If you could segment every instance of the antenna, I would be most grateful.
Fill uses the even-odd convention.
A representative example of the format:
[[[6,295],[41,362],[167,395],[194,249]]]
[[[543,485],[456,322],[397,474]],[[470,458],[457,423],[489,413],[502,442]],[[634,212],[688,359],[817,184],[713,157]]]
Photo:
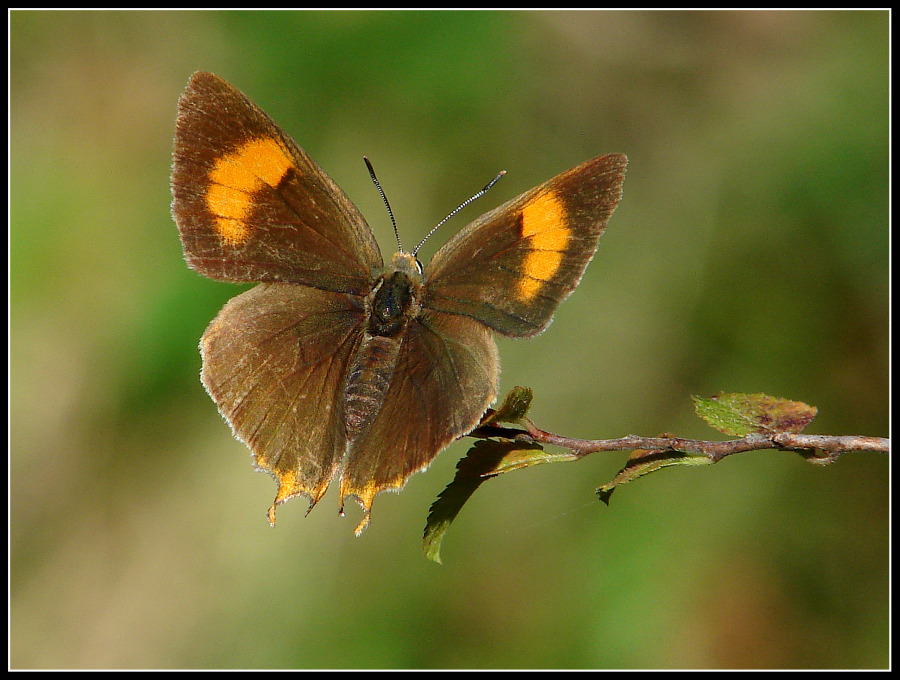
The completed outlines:
[[[375,174],[373,167],[368,158],[364,156],[364,161],[368,169],[371,178],[382,198],[389,214],[398,244],[398,249],[401,253],[403,250],[396,222],[391,208],[387,198]]]
[[[504,169],[493,179],[478,192],[465,201],[452,211],[442,220],[429,231],[412,253],[415,258],[419,250],[430,236],[442,225],[462,209],[485,194],[494,184],[498,182],[501,177],[507,173]]]

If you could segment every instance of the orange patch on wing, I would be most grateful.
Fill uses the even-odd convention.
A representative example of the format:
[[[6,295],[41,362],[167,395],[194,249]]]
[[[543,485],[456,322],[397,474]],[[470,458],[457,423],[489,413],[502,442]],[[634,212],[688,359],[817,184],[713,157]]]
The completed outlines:
[[[226,244],[234,246],[243,243],[249,236],[251,231],[246,219],[253,207],[253,194],[266,185],[276,188],[293,163],[275,138],[262,138],[248,141],[235,151],[219,158],[208,175],[211,183],[206,196],[207,206],[216,219],[215,227]]]
[[[516,295],[521,301],[526,302],[534,298],[543,286],[543,282],[551,280],[561,265],[565,251],[569,243],[571,232],[566,226],[566,210],[562,201],[551,191],[534,199],[523,208],[521,234],[530,241],[531,250],[526,256],[521,266],[521,275]]]
[[[343,505],[344,499],[348,496],[354,496],[357,500],[364,511],[364,515],[362,519],[354,530],[355,536],[360,536],[367,527],[371,518],[371,509],[375,496],[382,491],[390,489],[398,490],[402,488],[404,480],[398,479],[396,484],[387,483],[379,484],[373,480],[369,480],[361,488],[352,488],[346,479],[342,479],[340,484],[341,514],[343,514]]]
[[[310,500],[310,506],[307,514],[315,506],[325,493],[332,478],[327,479],[315,488],[299,477],[296,470],[282,472],[276,471],[272,472],[280,485],[276,497],[268,511],[268,519],[271,526],[276,526],[276,507],[281,504],[300,494],[306,494]],[[258,459],[256,464],[260,465],[261,461]],[[267,465],[261,469],[267,469]]]

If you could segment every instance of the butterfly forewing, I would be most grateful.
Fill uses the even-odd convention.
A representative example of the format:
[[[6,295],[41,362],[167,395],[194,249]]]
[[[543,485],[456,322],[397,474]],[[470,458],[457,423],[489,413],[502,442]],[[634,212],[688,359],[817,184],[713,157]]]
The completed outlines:
[[[229,281],[282,281],[306,284],[328,290],[365,295],[382,265],[381,254],[366,221],[341,189],[264,113],[235,88],[213,74],[198,72],[193,76],[179,102],[172,177],[173,209],[189,266],[211,278]]]
[[[621,196],[626,160],[623,155],[612,154],[596,158],[554,178],[477,219],[442,247],[425,270],[427,292],[424,304],[428,308],[472,317],[508,336],[530,336],[542,331],[549,323],[556,308],[576,287],[596,250],[598,240]]]

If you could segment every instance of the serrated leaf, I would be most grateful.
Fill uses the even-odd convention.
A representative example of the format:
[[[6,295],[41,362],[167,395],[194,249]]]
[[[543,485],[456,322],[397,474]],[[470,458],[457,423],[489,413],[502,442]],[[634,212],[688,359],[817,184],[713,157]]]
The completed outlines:
[[[492,468],[481,473],[482,477],[494,476],[508,472],[545,463],[566,462],[578,460],[578,456],[570,452],[564,451],[545,451],[540,445],[510,442],[508,451],[496,462]]]
[[[458,473],[456,478],[440,493],[430,508],[424,533],[422,547],[426,558],[441,564],[440,553],[440,548],[445,533],[458,514],[464,504],[474,492],[487,478],[483,477],[460,477]]]
[[[479,486],[490,478],[508,472],[545,463],[577,460],[578,456],[570,452],[547,452],[539,444],[513,441],[501,441],[486,439],[475,443],[457,464],[457,472],[453,480],[439,495],[430,508],[423,537],[423,552],[428,559],[440,563],[440,548],[444,535],[464,505]]]
[[[480,485],[492,476],[491,472],[500,462],[506,454],[523,445],[513,442],[501,442],[494,440],[483,440],[475,443],[463,458],[458,461],[456,474],[453,480],[438,496],[430,508],[423,537],[423,552],[428,559],[441,564],[440,547],[445,533],[458,514],[462,507]]]
[[[482,421],[481,425],[489,425],[499,423],[519,423],[525,418],[530,407],[533,396],[531,388],[519,386],[515,386],[508,392],[500,406],[494,410]]]
[[[617,487],[645,475],[666,467],[677,465],[691,465],[691,466],[711,464],[715,462],[704,456],[695,456],[669,450],[635,450],[625,465],[610,482],[596,489],[599,499],[608,505],[611,494]]]
[[[694,396],[695,410],[709,425],[723,433],[734,436],[745,436],[752,433],[765,434],[773,434],[779,432],[799,433],[814,419],[817,409],[802,402],[792,401],[773,397],[763,394],[729,393],[731,394],[719,394],[709,398]]]

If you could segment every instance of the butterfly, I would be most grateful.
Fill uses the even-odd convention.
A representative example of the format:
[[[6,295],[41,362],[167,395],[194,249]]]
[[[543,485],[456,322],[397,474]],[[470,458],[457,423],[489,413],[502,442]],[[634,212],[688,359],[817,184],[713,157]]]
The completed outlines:
[[[559,175],[476,219],[449,240],[424,267],[414,252],[397,251],[386,265],[370,228],[354,204],[308,154],[235,87],[211,73],[196,72],[178,102],[171,183],[173,212],[189,267],[214,280],[260,284],[230,300],[210,324],[201,339],[202,383],[237,437],[251,449],[256,467],[273,475],[279,487],[267,517],[274,526],[276,506],[304,494],[311,510],[338,476],[341,513],[347,497],[356,499],[365,513],[355,531],[358,536],[369,523],[373,500],[382,491],[400,491],[411,475],[426,468],[441,450],[476,427],[499,390],[499,357],[493,334],[528,338],[546,329],[556,308],[575,289],[622,194],[626,157],[618,154],[601,155]]]

